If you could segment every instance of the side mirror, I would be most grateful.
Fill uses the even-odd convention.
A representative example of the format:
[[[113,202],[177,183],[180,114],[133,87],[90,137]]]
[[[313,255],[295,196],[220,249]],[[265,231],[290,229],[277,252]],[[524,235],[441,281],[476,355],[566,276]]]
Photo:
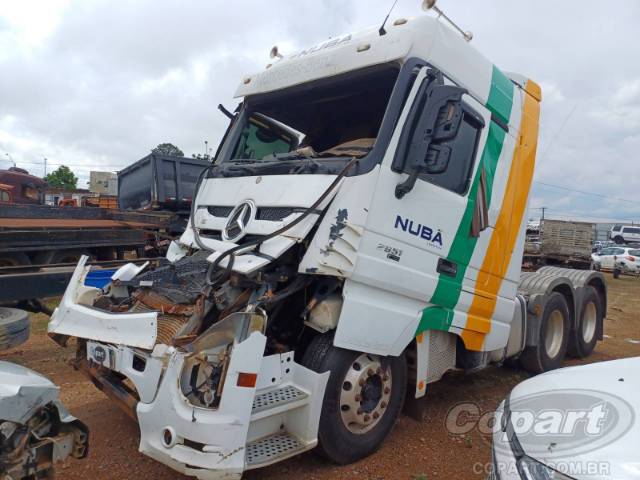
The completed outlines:
[[[463,114],[461,102],[462,95],[468,93],[466,89],[451,85],[444,85],[432,80],[424,93],[425,98],[423,109],[415,115],[409,143],[402,171],[409,174],[408,178],[396,186],[395,194],[397,198],[401,198],[412,190],[420,173],[439,174],[447,170],[451,154],[451,147],[443,143],[455,137],[459,129]]]

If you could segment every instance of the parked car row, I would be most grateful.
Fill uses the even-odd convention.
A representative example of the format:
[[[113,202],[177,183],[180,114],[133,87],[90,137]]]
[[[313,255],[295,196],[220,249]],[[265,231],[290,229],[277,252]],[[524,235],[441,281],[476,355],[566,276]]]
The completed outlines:
[[[592,269],[597,270],[613,270],[616,268],[623,273],[630,273],[635,274],[640,273],[640,248],[617,246],[615,247],[606,247],[597,252],[592,253]]]
[[[610,235],[610,239],[617,244],[626,244],[630,243],[639,242],[640,244],[640,226],[615,225],[611,228]]]

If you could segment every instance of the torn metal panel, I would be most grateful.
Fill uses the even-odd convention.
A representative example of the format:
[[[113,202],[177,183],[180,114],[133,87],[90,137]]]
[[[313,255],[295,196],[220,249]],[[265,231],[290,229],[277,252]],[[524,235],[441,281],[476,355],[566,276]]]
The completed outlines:
[[[368,214],[369,205],[374,191],[379,167],[364,175],[345,178],[335,198],[329,207],[299,267],[298,272],[305,273],[323,274],[344,277],[349,277],[353,271],[358,257],[358,251]]]

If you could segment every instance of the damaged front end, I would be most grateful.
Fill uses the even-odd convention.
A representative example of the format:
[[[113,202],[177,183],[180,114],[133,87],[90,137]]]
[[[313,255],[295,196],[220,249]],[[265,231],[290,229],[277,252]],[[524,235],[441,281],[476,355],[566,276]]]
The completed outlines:
[[[7,362],[0,362],[0,477],[13,480],[28,479],[53,478],[54,464],[65,461],[69,457],[84,458],[88,451],[88,429],[84,424],[69,414],[58,398],[59,388],[46,378],[27,368]]]
[[[310,281],[287,275],[286,267],[276,267],[269,273],[259,272],[249,277],[228,273],[215,284],[207,281],[208,263],[206,252],[196,252],[173,263],[167,262],[154,269],[115,281],[104,291],[84,286],[86,258],[81,259],[67,290],[49,325],[50,336],[65,346],[69,337],[77,338],[76,367],[140,424],[140,451],[180,472],[204,479],[239,478],[244,470],[270,464],[315,446],[322,398],[328,374],[317,374],[296,363],[291,342],[300,338],[304,325],[297,329],[285,328],[283,322],[273,322],[291,294],[310,287]]]

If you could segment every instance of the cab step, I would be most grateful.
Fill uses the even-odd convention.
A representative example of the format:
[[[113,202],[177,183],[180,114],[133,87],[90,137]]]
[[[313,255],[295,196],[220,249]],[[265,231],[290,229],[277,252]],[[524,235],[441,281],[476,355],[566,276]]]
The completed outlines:
[[[285,386],[260,393],[257,394],[254,400],[252,410],[252,419],[255,419],[293,409],[307,404],[309,395],[307,393],[293,385],[285,385]]]
[[[286,431],[280,432],[247,444],[245,457],[246,465],[246,469],[251,469],[266,466],[294,456],[306,450],[313,448],[314,444],[306,445],[301,442],[295,437]]]

